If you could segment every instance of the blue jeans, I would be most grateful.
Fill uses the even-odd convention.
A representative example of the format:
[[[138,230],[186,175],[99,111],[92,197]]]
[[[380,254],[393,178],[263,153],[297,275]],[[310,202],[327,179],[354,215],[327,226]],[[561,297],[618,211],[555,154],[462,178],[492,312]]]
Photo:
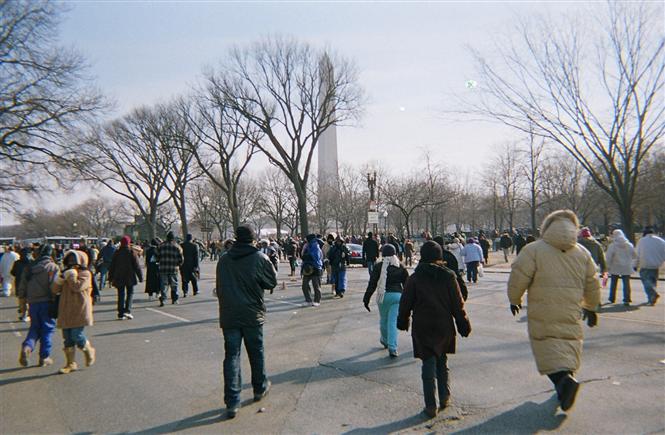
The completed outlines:
[[[99,286],[99,291],[103,290],[106,284],[107,275],[108,275],[109,266],[105,263],[104,263],[100,265],[99,270],[100,275]]]
[[[171,290],[171,301],[178,301],[178,281],[177,274],[160,274],[160,300],[164,301],[168,300],[166,292],[168,286]]]
[[[655,297],[658,294],[655,289],[657,284],[658,273],[658,269],[650,269],[640,268],[640,276],[648,301],[651,302]]]
[[[422,378],[425,404],[426,408],[432,408],[436,407],[436,402],[435,391],[438,390],[439,402],[440,406],[444,404],[448,399],[450,395],[450,390],[448,380],[447,355],[443,354],[439,357],[434,356],[422,361]]]
[[[268,381],[265,369],[263,337],[263,325],[255,327],[223,329],[225,356],[223,364],[224,388],[224,402],[228,408],[238,407],[240,403],[240,395],[242,387],[241,370],[241,344],[243,339],[251,368],[251,378],[254,394],[261,394],[266,390]]]
[[[38,339],[40,342],[40,350],[39,354],[42,359],[50,356],[52,347],[52,338],[56,325],[56,321],[48,315],[49,302],[34,303],[29,305],[29,313],[31,320],[30,327],[26,339],[22,342],[23,347],[27,347],[33,350]]]
[[[389,351],[397,351],[398,341],[397,319],[401,297],[401,293],[393,292],[386,292],[384,295],[383,301],[379,306],[381,342],[387,344]]]
[[[75,345],[82,349],[84,348],[87,341],[87,339],[84,333],[84,327],[79,327],[75,328],[62,329],[62,333],[64,340],[64,347],[66,348],[75,346]]]
[[[367,260],[366,262],[369,275],[371,276],[372,273],[374,269],[375,263],[375,261],[371,261]]]
[[[118,318],[122,318],[124,314],[131,314],[134,290],[134,286],[122,286],[117,289],[118,298],[117,301],[117,313]]]
[[[344,294],[346,287],[347,283],[346,270],[340,269],[332,269],[332,282],[334,286],[336,294],[340,295]]]
[[[615,301],[616,291],[618,284],[618,279],[621,278],[623,287],[623,303],[631,303],[631,296],[630,275],[611,275],[610,280],[610,286],[609,299],[613,304]]]

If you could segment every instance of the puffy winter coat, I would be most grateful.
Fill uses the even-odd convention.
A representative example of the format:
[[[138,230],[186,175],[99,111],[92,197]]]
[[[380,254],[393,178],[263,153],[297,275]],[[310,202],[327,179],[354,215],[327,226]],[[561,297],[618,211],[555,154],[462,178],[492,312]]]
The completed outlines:
[[[57,324],[58,328],[65,329],[89,326],[93,324],[92,294],[92,275],[90,271],[86,269],[88,265],[88,255],[81,251],[67,251],[65,257],[71,252],[75,253],[80,268],[72,268],[65,271],[54,281],[52,288],[52,292],[60,295]]]
[[[581,308],[594,311],[600,300],[599,282],[596,273],[596,266],[588,251],[576,243],[577,223],[561,215],[566,212],[555,212],[546,218],[541,227],[542,239],[525,246],[513,263],[508,285],[508,296],[511,304],[517,305],[522,303],[522,296],[527,290],[528,308],[528,330],[532,349],[540,374],[549,374],[564,370],[575,371],[579,368],[583,337],[581,318]]]
[[[478,244],[474,243],[468,243],[462,250],[462,255],[466,264],[476,261],[481,262],[485,261],[484,260],[483,253],[481,248]]]
[[[606,255],[606,262],[609,274],[614,275],[630,275],[632,272],[633,263],[636,258],[636,252],[633,246],[625,237],[622,232],[621,234],[618,233],[613,235],[613,240],[608,249]]]
[[[462,253],[464,247],[459,243],[455,242],[454,242],[447,245],[446,249],[454,255],[457,261],[457,266],[458,264],[459,269],[464,269],[465,265]]]
[[[143,281],[143,274],[136,256],[132,250],[128,247],[122,246],[114,253],[109,270],[109,277],[110,281],[116,288],[131,287],[135,286],[139,281]]]

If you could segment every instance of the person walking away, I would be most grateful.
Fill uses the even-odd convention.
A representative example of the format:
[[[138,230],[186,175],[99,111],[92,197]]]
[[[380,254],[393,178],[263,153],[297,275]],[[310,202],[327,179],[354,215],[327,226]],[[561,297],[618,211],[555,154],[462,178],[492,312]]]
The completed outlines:
[[[343,239],[338,235],[333,245],[328,254],[331,267],[332,280],[335,291],[335,297],[343,299],[347,284],[346,268],[350,263],[350,252]]]
[[[640,276],[649,305],[655,305],[660,296],[656,290],[659,271],[665,261],[665,241],[661,238],[656,236],[652,227],[646,227],[643,232],[643,237],[638,241],[637,248],[637,260],[636,267],[639,271]]]
[[[414,247],[413,242],[409,239],[407,239],[404,244],[404,248],[405,266],[410,267],[414,266],[413,265],[413,261]]]
[[[302,264],[301,268],[302,282],[302,289],[305,301],[301,306],[312,306],[319,307],[321,299],[321,279],[323,268],[323,262],[322,258],[323,254],[315,235],[311,234],[306,237],[307,241],[304,246],[301,254]],[[314,293],[314,299],[312,300],[310,284]]]
[[[330,234],[326,237],[326,241],[324,243],[320,243],[320,247],[322,251],[323,264],[326,274],[326,284],[332,284],[332,291],[335,295],[335,288],[334,284],[332,280],[332,272],[329,257],[328,255],[330,250],[334,244],[335,236]]]
[[[157,257],[157,249],[158,243],[156,239],[152,239],[148,247],[145,252],[144,256],[146,272],[145,287],[145,293],[147,293],[149,297],[149,301],[153,301],[153,297],[157,297],[160,293],[161,288],[160,283],[159,267]]]
[[[120,242],[120,248],[114,253],[108,273],[110,282],[117,290],[117,317],[119,320],[126,319],[133,319],[131,312],[133,300],[134,288],[138,282],[143,282],[143,274],[137,257],[131,248],[131,240],[129,236],[123,236]]]
[[[236,229],[236,242],[227,254],[221,256],[216,269],[216,289],[219,305],[220,326],[223,330],[225,355],[223,365],[224,389],[224,402],[226,406],[228,418],[234,418],[240,407],[240,395],[242,387],[241,370],[241,342],[244,342],[251,368],[251,377],[255,403],[261,400],[268,394],[271,384],[266,375],[265,364],[263,329],[266,309],[264,301],[264,291],[273,289],[277,284],[276,272],[270,260],[253,245],[255,238],[253,228],[242,225]]]
[[[499,245],[503,252],[505,262],[508,262],[508,256],[510,252],[511,247],[513,246],[513,242],[511,238],[507,232],[504,232],[501,237],[500,240]]]
[[[10,272],[14,279],[14,283],[16,291],[16,295],[18,300],[18,322],[29,322],[28,309],[26,299],[24,296],[19,296],[19,290],[23,276],[23,273],[26,268],[30,266],[32,257],[30,248],[21,248],[20,257],[17,261],[15,261]]]
[[[194,296],[198,295],[199,291],[198,286],[198,280],[200,273],[200,267],[199,263],[200,259],[199,254],[199,248],[197,244],[193,242],[193,238],[191,234],[187,234],[186,241],[181,244],[183,258],[183,262],[180,267],[180,271],[182,282],[183,297],[187,297],[188,293],[189,283],[191,282]]]
[[[92,285],[93,281],[92,274],[88,269],[88,257],[84,252],[70,250],[65,253],[63,260],[64,270],[56,279],[52,287],[52,293],[60,296],[58,307],[58,316],[56,326],[62,330],[64,342],[64,352],[66,360],[65,366],[58,371],[62,374],[67,374],[79,369],[75,359],[76,346],[84,352],[86,367],[94,364],[96,360],[96,352],[84,332],[84,327],[93,325],[92,295]]]
[[[297,244],[293,239],[289,237],[285,245],[284,251],[289,263],[290,268],[290,272],[289,276],[293,277],[295,274],[297,266],[297,252],[298,248]]]
[[[178,273],[179,267],[183,264],[184,260],[181,247],[176,243],[174,233],[169,231],[166,237],[166,241],[159,245],[157,251],[157,259],[160,277],[160,307],[163,307],[167,297],[166,289],[170,286],[171,294],[171,304],[178,304]]]
[[[464,246],[460,242],[459,238],[453,238],[451,243],[445,245],[447,251],[451,253],[455,257],[456,263],[456,267],[454,268],[452,267],[450,262],[448,262],[447,267],[455,271],[460,274],[464,275],[466,270],[464,259],[462,253]],[[441,238],[441,243],[443,243],[443,238]],[[438,237],[434,239],[437,241]],[[445,255],[444,258],[445,261]]]
[[[469,238],[466,244],[462,250],[462,254],[466,266],[468,283],[477,283],[478,277],[478,271],[479,265],[483,263],[483,254],[482,250],[474,238]]]
[[[261,240],[261,245],[260,252],[267,256],[276,271],[278,270],[278,264],[279,260],[278,258],[278,254],[274,247],[270,245],[269,241],[264,239],[265,240]]]
[[[107,281],[108,271],[114,254],[116,250],[112,239],[109,239],[105,245],[100,251],[101,262],[99,262],[98,272],[100,273],[99,288],[101,291],[105,288]]]
[[[37,341],[40,341],[39,360],[39,365],[43,367],[54,363],[51,357],[52,343],[52,338],[56,325],[55,319],[51,315],[49,308],[52,302],[51,285],[55,280],[59,270],[51,256],[53,250],[50,245],[44,245],[34,262],[24,265],[18,284],[17,291],[19,298],[25,300],[29,307],[30,327],[26,338],[22,344],[19,359],[20,366],[27,367],[29,363],[29,356],[34,350]]]
[[[379,309],[380,323],[380,344],[388,350],[390,358],[396,358],[398,354],[398,341],[397,318],[402,291],[409,275],[407,270],[400,262],[392,245],[384,245],[381,253],[383,258],[374,270],[371,276],[363,299],[363,303],[368,312],[372,312],[369,305],[372,296],[376,290],[376,301]]]
[[[515,237],[514,240],[515,249],[516,255],[520,255],[519,254],[521,250],[526,244],[526,240],[521,233],[518,232]]]
[[[579,386],[573,375],[579,369],[582,350],[583,332],[580,318],[587,321],[589,328],[597,324],[596,308],[600,299],[599,283],[596,273],[596,266],[589,252],[575,241],[579,223],[576,215],[571,210],[560,210],[552,213],[545,218],[541,226],[541,239],[526,245],[512,265],[507,290],[511,311],[514,317],[521,308],[523,294],[527,291],[528,307],[528,331],[532,350],[539,373],[548,376],[555,387],[561,410],[566,411],[573,406]]]
[[[7,297],[11,295],[12,290],[14,287],[14,277],[10,274],[14,264],[20,257],[14,250],[11,246],[6,246],[4,255],[0,259],[0,276],[2,283],[2,296]]]
[[[367,237],[364,241],[362,245],[362,257],[364,262],[367,266],[369,275],[371,276],[373,272],[374,265],[379,256],[379,244],[374,237],[373,232],[368,232]]]
[[[580,231],[578,240],[577,242],[587,249],[595,263],[600,274],[605,275],[607,272],[605,257],[605,254],[601,244],[594,239],[590,230],[590,229],[585,227]]]
[[[631,295],[630,276],[632,272],[633,265],[637,257],[636,252],[632,244],[626,238],[622,230],[617,229],[612,232],[612,242],[609,246],[606,255],[606,261],[610,278],[610,282],[609,303],[615,303],[615,296],[619,278],[622,280],[623,292],[623,302],[624,306],[629,306],[631,302]]]
[[[397,328],[406,331],[409,327],[409,319],[413,315],[412,334],[414,357],[422,360],[421,374],[425,404],[424,413],[432,419],[437,413],[436,392],[438,392],[439,405],[438,409],[442,410],[448,406],[450,399],[449,375],[447,364],[447,354],[455,354],[456,340],[456,327],[462,337],[468,337],[471,332],[471,325],[464,308],[464,302],[454,272],[443,266],[442,249],[436,242],[428,241],[422,245],[420,252],[420,261],[414,272],[407,280],[400,302],[397,323]]]
[[[479,244],[481,248],[483,253],[484,263],[486,265],[488,264],[489,254],[490,244],[484,234],[479,235]]]

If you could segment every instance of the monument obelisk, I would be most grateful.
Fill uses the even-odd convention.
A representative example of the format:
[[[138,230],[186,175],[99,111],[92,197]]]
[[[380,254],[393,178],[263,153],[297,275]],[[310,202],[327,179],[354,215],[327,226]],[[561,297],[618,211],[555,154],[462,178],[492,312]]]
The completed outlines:
[[[339,179],[336,125],[332,124],[320,135],[318,143],[318,189],[319,211],[327,218],[330,201],[334,193],[338,188]],[[330,94],[334,81],[334,73],[332,65],[328,56],[325,53],[320,62],[321,78],[321,83],[319,94],[322,114],[327,116],[330,112],[331,108],[324,108],[323,104],[329,104],[333,99]]]

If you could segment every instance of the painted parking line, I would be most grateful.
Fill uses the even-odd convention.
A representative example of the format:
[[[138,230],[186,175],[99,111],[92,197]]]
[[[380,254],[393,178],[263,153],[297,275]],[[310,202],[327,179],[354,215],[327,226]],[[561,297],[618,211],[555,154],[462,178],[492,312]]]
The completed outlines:
[[[174,319],[179,321],[188,323],[192,321],[189,320],[181,317],[162,311],[152,308],[145,308],[145,310],[160,314]]]
[[[291,305],[293,306],[300,307],[302,303],[295,303],[287,301],[266,297],[263,298],[268,301]]]

